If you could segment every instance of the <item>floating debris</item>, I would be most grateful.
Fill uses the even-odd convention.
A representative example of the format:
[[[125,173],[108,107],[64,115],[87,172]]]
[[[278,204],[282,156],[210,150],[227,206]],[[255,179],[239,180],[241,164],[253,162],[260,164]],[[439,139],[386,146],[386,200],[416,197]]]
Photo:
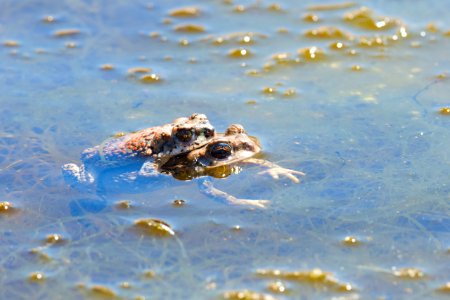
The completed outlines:
[[[246,7],[243,5],[237,5],[233,8],[233,12],[241,13],[246,11]]]
[[[267,8],[269,11],[280,12],[284,11],[280,4],[276,3],[271,3],[273,4],[270,4]]]
[[[183,18],[196,17],[200,16],[201,12],[202,11],[198,8],[194,7],[185,7],[181,8],[175,9],[169,12],[169,15],[173,17],[181,17]]]
[[[349,34],[336,27],[332,26],[323,26],[318,28],[307,30],[304,34],[305,36],[310,38],[331,39],[338,39],[343,38],[347,39],[351,36]]]
[[[374,47],[387,46],[387,40],[380,37],[373,37],[371,38],[361,37],[358,42],[358,46],[363,47],[368,47],[366,48]]]
[[[359,52],[354,49],[350,49],[346,51],[346,54],[350,56],[354,56],[359,55]]]
[[[257,101],[253,99],[249,99],[251,100],[247,100],[245,103],[248,105],[253,105],[257,104]]]
[[[57,20],[56,19],[54,16],[48,15],[49,16],[44,16],[42,19],[43,22],[46,23],[53,23]]]
[[[172,202],[173,206],[178,207],[184,206],[186,203],[186,201],[181,199],[177,199]]]
[[[249,57],[251,54],[251,53],[248,49],[242,48],[238,48],[236,49],[232,49],[228,54],[230,57],[237,58]]]
[[[253,37],[249,35],[245,35],[243,36],[239,39],[239,43],[242,44],[252,44],[254,43],[254,39],[251,38]]]
[[[205,31],[205,30],[204,26],[195,24],[181,24],[183,25],[178,25],[173,29],[178,32],[191,33],[201,33]]]
[[[363,68],[359,65],[352,65],[351,68],[352,71],[361,71],[362,69]]]
[[[132,287],[130,283],[125,281],[126,282],[121,282],[119,286],[120,286],[120,288],[126,289],[130,289]]]
[[[361,241],[359,241],[356,237],[352,236],[347,236],[342,240],[342,244],[346,246],[357,246],[361,245]],[[352,68],[353,71],[353,67],[355,67],[354,65]]]
[[[319,17],[317,15],[310,13],[305,14],[302,18],[304,22],[314,23],[319,22]]]
[[[114,69],[114,65],[110,64],[104,64],[100,66],[100,69],[105,71],[109,71]]]
[[[43,252],[43,248],[41,247],[36,247],[38,248],[34,248],[29,251],[32,254],[36,256],[43,262],[47,263],[51,261],[52,261],[52,259],[47,253]]]
[[[223,299],[232,300],[277,300],[273,296],[256,292],[248,290],[244,290],[240,291],[228,291],[222,294]]]
[[[78,29],[61,29],[63,30],[58,30],[53,33],[53,36],[56,37],[63,37],[72,36],[80,34],[80,30]]]
[[[428,25],[427,23],[426,30],[430,32],[435,33],[439,32],[439,29],[435,23],[429,23]]]
[[[168,25],[173,23],[173,20],[169,18],[164,18],[162,21],[163,24]]]
[[[307,61],[316,61],[321,60],[325,58],[325,54],[323,50],[317,47],[313,46],[314,47],[306,48],[302,48],[298,50],[298,52],[299,56]]]
[[[50,234],[46,236],[45,240],[45,244],[49,245],[53,245],[62,244],[66,241],[65,240],[61,234]]]
[[[321,4],[309,6],[307,9],[311,11],[322,11],[337,10],[349,8],[353,7],[357,4],[353,2],[343,2],[345,3],[327,4]]]
[[[66,48],[72,49],[77,47],[77,44],[74,42],[68,42],[65,44]]]
[[[443,107],[439,109],[439,114],[443,115],[450,116],[450,107]],[[0,211],[1,213],[1,209]]]
[[[227,41],[222,37],[216,37],[218,38],[214,39],[212,43],[215,45],[221,45]]]
[[[252,44],[259,39],[266,39],[267,35],[259,33],[253,32],[236,32],[228,34],[219,36],[209,36],[203,39],[205,41],[211,41],[213,45],[222,45],[231,41],[236,42],[239,44],[246,45]]]
[[[296,95],[297,93],[295,89],[293,88],[289,88],[287,89],[283,92],[283,96],[286,97],[292,97]]]
[[[98,296],[110,298],[114,298],[116,297],[116,293],[110,288],[105,286],[99,285],[95,285],[91,286],[90,290],[93,295]]]
[[[355,26],[366,29],[373,30],[383,30],[391,28],[396,25],[395,21],[387,17],[376,17],[376,18],[372,16],[372,11],[366,7],[361,7],[363,8],[345,14],[344,19],[347,22]]]
[[[32,272],[28,277],[29,281],[33,282],[40,283],[44,282],[46,279],[45,275],[41,272]]]
[[[131,201],[127,200],[122,200],[117,202],[116,203],[116,208],[122,210],[126,210],[131,208],[132,206]]]
[[[139,229],[145,233],[151,235],[161,237],[163,237],[172,236],[176,234],[169,224],[161,220],[157,219],[153,219],[149,218],[151,219],[141,219],[136,221],[134,225],[137,229]]]
[[[127,71],[127,73],[131,75],[138,74],[138,73],[143,74],[148,73],[152,71],[152,69],[147,67],[132,67],[134,68],[129,68]]]
[[[157,38],[161,36],[162,35],[158,32],[152,31],[154,32],[150,32],[149,37],[152,38]]]
[[[266,94],[275,94],[277,91],[278,90],[274,87],[264,87],[262,90],[263,93]]]
[[[242,231],[242,227],[239,225],[236,225],[232,226],[231,230],[235,232],[238,232]]]
[[[447,283],[437,288],[436,291],[440,292],[441,293],[450,294],[450,282],[447,282]]]
[[[189,41],[187,39],[183,39],[179,41],[179,45],[182,46],[188,46],[189,45]]]
[[[268,284],[267,288],[270,292],[275,293],[281,294],[285,294],[289,292],[289,290],[283,282],[279,281],[275,281]]]
[[[6,47],[19,47],[20,45],[17,41],[13,40],[6,40],[8,41],[4,41],[3,44]]]
[[[159,75],[153,74],[148,74],[146,75],[142,75],[144,76],[140,77],[140,81],[144,83],[156,83],[161,81],[162,80]]]
[[[347,48],[347,45],[342,42],[335,42],[331,43],[329,47],[334,50],[341,50]]]
[[[9,202],[7,201],[3,201],[5,202],[0,202],[0,214],[10,214],[16,212],[16,208]]]
[[[246,72],[246,74],[250,76],[260,76],[261,74],[261,72],[255,69],[251,69]]]
[[[425,274],[420,270],[416,268],[401,268],[403,269],[394,270],[393,273],[394,276],[399,278],[406,279],[421,279],[425,277]]]
[[[291,54],[289,53],[279,53],[272,55],[271,59],[272,58],[277,64],[284,64],[291,63],[293,59],[291,58]]]
[[[283,271],[275,269],[273,270],[257,270],[256,274],[262,277],[281,279],[299,282],[306,283],[315,284],[319,284],[325,287],[341,292],[349,292],[354,290],[353,285],[346,283],[342,283],[333,277],[331,273],[322,271],[322,270],[317,268],[307,271]]]
[[[150,279],[154,278],[156,277],[156,273],[152,270],[146,270],[143,275],[145,278]]]

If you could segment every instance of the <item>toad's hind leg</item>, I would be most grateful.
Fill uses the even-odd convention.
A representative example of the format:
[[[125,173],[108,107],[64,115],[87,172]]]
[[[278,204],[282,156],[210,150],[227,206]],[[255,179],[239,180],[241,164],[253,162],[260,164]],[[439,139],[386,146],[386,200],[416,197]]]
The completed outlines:
[[[269,204],[269,200],[240,199],[233,196],[229,194],[214,187],[210,179],[204,179],[199,181],[199,185],[200,191],[206,195],[211,197],[216,200],[229,204],[238,205],[243,205],[261,208],[265,208]]]
[[[86,171],[84,165],[78,166],[76,164],[70,163],[62,166],[62,172],[64,179],[66,183],[72,186],[88,186],[94,183],[94,177],[90,173]]]

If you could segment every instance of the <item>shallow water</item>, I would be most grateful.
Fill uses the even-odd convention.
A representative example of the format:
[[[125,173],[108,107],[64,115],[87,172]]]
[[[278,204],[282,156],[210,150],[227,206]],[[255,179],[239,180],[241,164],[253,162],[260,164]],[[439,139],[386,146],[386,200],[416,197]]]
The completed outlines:
[[[0,210],[0,299],[77,299],[90,296],[156,299],[216,299],[228,291],[249,290],[283,299],[424,299],[449,297],[449,289],[442,288],[450,279],[450,179],[448,175],[450,164],[450,115],[439,112],[450,105],[449,69],[450,23],[449,1],[364,1],[336,9],[316,9],[312,5],[337,2],[289,1],[261,1],[131,2],[57,1],[21,2],[5,0],[0,3],[1,72],[0,81],[0,202],[9,201],[15,212]],[[267,210],[238,207],[216,202],[201,194],[195,182],[180,183],[175,180],[154,189],[101,195],[69,188],[62,179],[60,165],[69,162],[79,163],[79,153],[114,134],[162,124],[194,112],[205,113],[220,132],[230,123],[239,123],[261,140],[266,158],[285,167],[306,172],[300,184],[259,175],[260,168],[244,166],[241,173],[214,182],[218,188],[238,197],[271,200]],[[164,238],[146,235],[133,229],[135,219],[158,218],[172,225],[176,236]],[[364,24],[343,20],[363,5],[373,10],[373,18],[366,18]],[[141,82],[141,74],[129,74],[130,68],[147,67],[161,79],[155,82]],[[279,269],[286,272],[303,271],[306,276],[261,276],[259,269]],[[199,8],[199,15],[186,18],[170,15],[173,10],[188,6]],[[266,286],[280,279],[290,291],[276,294]],[[179,32],[182,24],[197,24],[202,32]],[[317,273],[306,273],[317,268],[333,274],[337,282]],[[116,202],[128,199],[132,205],[130,209],[118,209]],[[49,234],[61,234],[64,243],[45,240]],[[298,49],[318,47],[315,57]],[[171,204],[176,199],[185,199],[186,205],[177,208]],[[345,49],[331,49],[329,44],[342,41]],[[326,33],[316,32],[304,32],[328,25]],[[358,243],[344,243],[345,237],[355,237]],[[412,268],[405,275],[401,268]],[[41,271],[42,279],[32,273]]]

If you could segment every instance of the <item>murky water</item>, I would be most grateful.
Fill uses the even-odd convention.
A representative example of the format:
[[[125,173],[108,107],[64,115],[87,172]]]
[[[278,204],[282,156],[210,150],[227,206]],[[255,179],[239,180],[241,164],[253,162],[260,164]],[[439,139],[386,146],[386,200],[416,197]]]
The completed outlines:
[[[0,117],[0,265],[0,299],[76,299],[93,296],[132,299],[272,299],[280,299],[424,299],[449,297],[450,265],[450,155],[449,69],[450,29],[450,1],[364,1],[357,3],[298,1],[161,1],[157,2],[135,1],[3,1],[0,5],[1,72]],[[281,165],[307,173],[300,184],[259,174],[261,168],[244,165],[241,173],[214,182],[218,188],[238,197],[271,200],[271,205],[265,210],[233,206],[213,201],[200,192],[195,182],[176,182],[135,193],[124,191],[103,196],[70,188],[62,180],[60,165],[69,162],[79,163],[79,153],[114,134],[162,124],[194,112],[205,113],[220,132],[230,123],[239,123],[261,140],[266,158]],[[163,238],[145,234],[133,228],[134,221],[145,218],[161,219],[171,225],[176,235]],[[175,199],[186,200],[185,206],[172,205]],[[244,290],[252,291],[258,294],[232,294]],[[116,204],[127,199],[131,206]]]

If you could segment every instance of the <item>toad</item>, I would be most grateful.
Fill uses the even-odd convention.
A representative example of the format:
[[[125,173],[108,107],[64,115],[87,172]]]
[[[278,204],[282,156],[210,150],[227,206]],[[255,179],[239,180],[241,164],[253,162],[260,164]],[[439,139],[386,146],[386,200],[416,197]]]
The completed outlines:
[[[94,147],[84,150],[81,154],[81,158],[82,164],[79,166],[73,163],[69,163],[62,166],[62,171],[65,181],[72,185],[84,186],[93,184],[98,176],[104,171],[109,169],[122,167],[130,165],[136,165],[140,166],[140,170],[139,174],[144,175],[146,171],[155,169],[155,163],[162,165],[172,157],[193,150],[206,144],[215,134],[214,128],[204,114],[195,113],[188,117],[181,117],[166,125],[147,128],[133,133],[113,137]]]
[[[198,177],[209,176],[222,178],[234,173],[240,173],[240,164],[258,164],[266,169],[258,174],[268,174],[273,178],[278,180],[280,176],[284,176],[296,183],[300,182],[297,176],[305,176],[303,172],[288,169],[263,159],[253,157],[260,152],[261,148],[257,139],[247,134],[242,126],[237,124],[234,124],[228,127],[224,134],[218,134],[207,143],[201,147],[180,155],[172,157],[164,164],[160,168],[161,172],[169,173],[173,176],[177,178],[186,180]],[[203,180],[199,182],[201,190],[206,194],[227,203],[242,205],[249,205],[264,208],[269,201],[263,200],[239,199],[215,188],[210,180]]]

